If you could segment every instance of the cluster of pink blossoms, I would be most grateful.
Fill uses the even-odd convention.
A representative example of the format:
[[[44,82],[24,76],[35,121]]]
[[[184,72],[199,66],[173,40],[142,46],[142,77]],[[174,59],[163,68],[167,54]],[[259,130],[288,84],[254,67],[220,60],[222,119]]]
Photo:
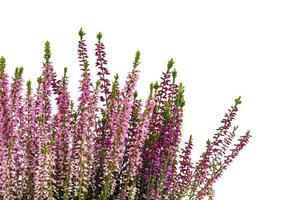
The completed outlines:
[[[169,60],[166,71],[162,73],[160,81],[150,84],[150,93],[145,103],[140,99],[135,89],[139,77],[140,51],[136,52],[132,70],[129,74],[123,87],[119,83],[119,76],[115,74],[113,82],[109,81],[109,71],[106,67],[107,63],[105,49],[101,33],[97,34],[97,42],[95,46],[96,63],[98,80],[92,84],[86,43],[84,39],[85,32],[81,29],[79,33],[78,53],[79,63],[82,72],[80,82],[80,95],[76,104],[70,98],[67,71],[65,67],[63,77],[59,79],[53,69],[49,42],[45,43],[44,61],[42,74],[37,80],[37,88],[33,90],[31,80],[25,84],[22,77],[23,67],[17,67],[11,83],[8,75],[5,71],[6,63],[4,56],[0,60],[0,199],[7,200],[24,199],[28,200],[75,199],[80,200],[96,199],[103,200],[112,199],[135,200],[144,199],[148,200],[163,199],[179,200],[184,198],[191,199],[214,199],[214,184],[242,149],[249,141],[250,136],[249,131],[237,137],[238,126],[231,125],[238,111],[238,106],[241,102],[240,97],[235,100],[234,104],[225,115],[212,139],[207,141],[206,151],[202,153],[198,162],[193,164],[191,158],[191,153],[193,146],[192,135],[180,150],[182,130],[184,99],[184,86],[176,81],[177,72],[173,67],[174,63],[173,59]],[[51,105],[54,97],[56,106]]]

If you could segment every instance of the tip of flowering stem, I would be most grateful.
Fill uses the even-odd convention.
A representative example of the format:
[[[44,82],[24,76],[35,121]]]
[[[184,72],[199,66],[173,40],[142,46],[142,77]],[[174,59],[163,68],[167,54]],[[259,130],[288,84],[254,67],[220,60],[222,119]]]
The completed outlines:
[[[252,131],[248,130],[247,129],[246,135],[250,136],[250,132]]]
[[[134,98],[135,100],[138,96],[138,94],[137,90],[135,90],[134,94]]]
[[[157,80],[153,86],[155,91],[157,91],[159,87],[159,84]]]
[[[117,81],[119,78],[119,74],[117,74],[114,76],[114,80]]]
[[[211,140],[209,138],[206,142],[207,146],[210,146],[211,144]]]
[[[5,57],[1,56],[0,59],[0,72],[3,72],[5,68],[6,64],[6,60]]]
[[[53,139],[51,139],[49,143],[51,144],[49,145],[54,145],[55,143]]]
[[[214,172],[218,171],[217,170],[217,165],[215,161],[213,160],[211,164],[211,167]]]
[[[150,87],[149,92],[150,90],[149,94],[150,98],[153,94],[153,91],[154,87],[153,83],[150,83],[149,89]]]
[[[106,124],[107,119],[106,112],[102,112],[102,117],[101,122],[103,126]]]
[[[85,59],[83,65],[84,63],[84,70],[87,71],[88,69],[89,64],[87,59]]]
[[[32,84],[31,80],[28,80],[26,83],[27,88],[31,88],[31,84]]]
[[[18,74],[21,79],[24,71],[24,67],[22,65],[19,69],[19,74]]]
[[[27,94],[30,94],[32,88],[32,84],[31,80],[29,80],[26,82],[27,90]]]
[[[71,109],[73,110],[74,106],[74,101],[72,99],[70,102]]]
[[[239,96],[239,97],[235,99],[235,105],[238,105],[242,103],[241,98],[241,96]]]
[[[24,69],[23,67],[17,67],[15,70],[15,78],[18,80],[22,78],[22,76]]]
[[[42,80],[42,77],[40,75],[37,79],[37,83],[40,84],[41,84]]]
[[[100,45],[102,37],[102,33],[100,31],[97,35],[98,42]]]
[[[176,98],[176,105],[181,108],[183,108],[185,106],[184,91],[185,91],[184,87],[182,83],[179,84],[179,88]]]
[[[96,88],[98,88],[100,86],[101,82],[102,81],[98,80],[96,82]]]
[[[170,118],[171,114],[170,111],[170,107],[169,103],[165,103],[164,107],[163,116],[165,122],[167,122]]]
[[[174,61],[172,57],[168,62],[167,67],[169,71],[173,66],[174,64]]]
[[[87,34],[83,31],[83,27],[82,29],[81,27],[78,33],[80,37],[80,38],[82,41],[85,34]]]
[[[193,140],[193,138],[192,133],[189,137],[189,142],[192,142]]]
[[[135,58],[133,63],[133,67],[135,68],[140,64],[139,60],[140,62],[140,58],[141,54],[140,51],[136,51]]]
[[[50,42],[48,41],[46,41],[44,47],[44,57],[47,63],[48,61],[49,63],[49,61],[51,57]]]
[[[64,67],[64,76],[66,76],[68,69],[67,67]]]
[[[48,148],[46,147],[42,147],[41,152],[41,153],[46,154],[48,153]]]
[[[177,72],[175,68],[172,72],[173,83],[174,83],[177,76]]]

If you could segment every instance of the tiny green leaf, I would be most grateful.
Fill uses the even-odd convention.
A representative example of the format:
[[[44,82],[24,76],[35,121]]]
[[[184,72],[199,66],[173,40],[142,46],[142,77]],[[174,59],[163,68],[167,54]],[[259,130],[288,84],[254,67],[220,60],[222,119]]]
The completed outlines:
[[[68,69],[67,67],[64,67],[64,76],[66,76]]]
[[[134,98],[135,100],[138,96],[138,94],[137,90],[135,90],[134,94]]]
[[[140,64],[139,60],[140,62],[140,58],[141,54],[140,51],[136,51],[135,58],[133,63],[133,67],[135,68]]]
[[[238,105],[242,103],[241,98],[241,96],[239,96],[239,97],[235,99],[235,105]]]
[[[181,108],[183,108],[185,106],[184,91],[185,91],[184,87],[182,83],[180,83],[179,86],[178,92],[176,98],[176,105]]]
[[[153,85],[156,92],[158,90],[159,86],[159,84],[157,80],[154,85]]]
[[[37,79],[38,84],[41,84],[42,80],[42,77],[40,75]]]
[[[106,112],[102,112],[102,117],[101,122],[103,126],[106,124],[107,120]]]
[[[51,57],[50,42],[48,41],[45,42],[44,51],[44,57],[46,62],[50,62],[49,61]]]
[[[98,80],[96,82],[96,88],[98,88],[100,86],[101,82],[102,81]]]
[[[211,166],[214,172],[217,171],[217,166],[215,162],[216,161],[212,161]]]
[[[119,74],[117,73],[114,77],[114,78],[116,82],[119,78]]]
[[[173,66],[174,64],[174,61],[172,57],[168,62],[167,67],[169,71]]]
[[[22,67],[17,67],[15,70],[15,76],[16,80],[20,80],[22,77],[23,72],[24,68]]]
[[[29,80],[26,82],[27,90],[27,95],[30,95],[32,90],[32,84],[31,80]]]
[[[100,45],[102,37],[102,33],[100,31],[97,35],[98,42]]]
[[[172,72],[173,83],[175,83],[175,80],[177,76],[177,72],[175,68]]]
[[[84,63],[84,69],[86,73],[88,71],[89,63],[87,59],[85,59],[83,65]]]
[[[211,145],[211,142],[209,138],[206,143],[208,147],[209,146]]]
[[[150,91],[149,94],[150,98],[153,94],[153,90],[154,88],[153,83],[150,83],[149,90]]]
[[[0,72],[3,72],[6,66],[6,61],[5,57],[1,56],[0,59]]]
[[[81,27],[78,33],[80,37],[80,38],[82,41],[85,34],[87,34],[83,31],[83,27],[82,29]]]

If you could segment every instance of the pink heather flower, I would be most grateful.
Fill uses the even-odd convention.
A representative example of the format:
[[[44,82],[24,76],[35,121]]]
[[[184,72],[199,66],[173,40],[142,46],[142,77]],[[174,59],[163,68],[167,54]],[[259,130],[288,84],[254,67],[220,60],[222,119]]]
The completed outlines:
[[[62,198],[65,192],[69,193],[69,188],[70,186],[68,174],[69,168],[71,145],[71,119],[72,121],[70,102],[70,98],[68,90],[68,78],[66,74],[67,72],[67,68],[64,68],[64,75],[61,80],[57,84],[57,88],[58,96],[56,99],[57,103],[58,111],[55,117],[55,135],[54,139],[56,144],[54,147],[55,167],[54,176],[55,180],[56,194],[57,198]]]
[[[82,28],[79,32],[80,39],[78,49],[78,51],[82,73],[82,79],[80,82],[80,87],[81,95],[78,100],[79,100],[78,113],[79,117],[75,126],[75,131],[73,139],[72,162],[71,174],[72,178],[72,190],[73,194],[80,199],[84,199],[84,194],[88,192],[89,182],[91,179],[91,172],[89,164],[91,161],[92,152],[91,143],[91,139],[92,129],[94,125],[92,126],[90,115],[91,113],[96,111],[91,110],[90,104],[91,100],[91,88],[92,84],[90,79],[89,66],[87,59],[87,51],[85,46],[85,40],[82,39],[85,34]]]
[[[127,146],[125,156],[126,160],[124,164],[125,168],[123,170],[123,181],[121,185],[123,194],[124,193],[123,197],[133,198],[136,194],[136,177],[141,167],[142,161],[141,156],[142,150],[148,129],[149,123],[151,116],[151,112],[154,108],[155,102],[151,99],[149,99],[146,105],[146,109],[142,114],[138,114],[137,119],[138,117],[137,126],[133,129],[133,134],[129,135],[131,138],[128,139],[129,143]]]
[[[100,156],[100,138],[98,126],[100,122],[100,116],[98,115],[99,111],[99,99],[100,92],[99,88],[100,84],[100,80],[97,80],[96,83],[92,96],[89,107],[90,109],[90,115],[88,121],[90,122],[90,126],[92,131],[88,138],[90,142],[89,151],[90,157],[88,165],[89,166],[90,182],[90,186],[89,184],[90,189],[94,191],[96,189],[95,185],[96,183],[97,167],[99,159],[98,156]],[[95,192],[94,195],[96,195]]]
[[[96,45],[95,54],[97,58],[96,61],[96,67],[100,68],[97,74],[98,76],[99,74],[100,86],[101,93],[100,100],[101,102],[105,101],[107,105],[108,101],[108,96],[110,93],[109,89],[110,87],[110,81],[105,77],[108,76],[110,74],[108,69],[104,66],[107,65],[107,61],[105,57],[106,57],[105,46],[101,41],[102,37],[102,34],[99,32],[97,35],[98,42]]]
[[[147,136],[148,145],[145,147],[144,152],[142,156],[145,162],[141,173],[144,177],[142,178],[143,182],[141,185],[141,197],[144,193],[147,199],[151,194],[151,190],[154,196],[157,192],[151,187],[155,187],[157,179],[162,175],[161,164],[161,155],[165,153],[167,148],[164,148],[162,142],[165,132],[164,128],[167,130],[166,133],[169,132],[168,127],[164,127],[165,118],[164,117],[164,113],[165,109],[169,104],[168,98],[170,97],[171,89],[170,90],[171,80],[171,74],[170,70],[175,62],[171,59],[167,65],[167,71],[162,75],[160,85],[156,82],[153,87],[154,87],[155,103],[155,107],[150,124],[149,129],[149,133]],[[169,108],[165,110],[169,112]],[[170,126],[170,124],[167,125]]]
[[[6,61],[4,57],[0,57],[0,198],[3,198],[5,192],[6,194],[6,186],[5,188],[4,181],[5,181],[4,176],[6,167],[7,155],[7,139],[6,135],[5,130],[7,126],[8,118],[9,113],[10,113],[8,104],[9,100],[9,89],[8,76],[5,70],[6,65]]]
[[[37,135],[38,155],[37,154],[38,164],[36,168],[35,183],[35,198],[40,199],[54,199],[53,188],[54,160],[52,147],[54,143],[52,136],[52,131],[53,129],[51,121],[52,121],[51,96],[52,92],[51,91],[53,79],[52,70],[53,67],[49,61],[51,55],[50,52],[50,45],[48,41],[45,44],[45,53],[44,55],[45,61],[43,64],[43,70],[41,78],[38,79],[39,85],[39,89],[36,101],[36,112],[38,124],[37,127],[37,131],[39,134]]]
[[[107,151],[110,147],[106,148],[105,140],[107,140],[106,134],[108,133],[108,122],[107,118],[108,113],[108,109],[110,110],[108,103],[108,99],[111,94],[109,90],[111,84],[107,77],[110,74],[108,69],[104,66],[107,65],[105,47],[102,41],[101,43],[102,35],[100,32],[97,35],[98,42],[97,42],[95,50],[96,62],[96,66],[99,70],[97,74],[100,77],[97,83],[96,90],[99,96],[95,96],[96,101],[105,102],[100,109],[96,109],[97,113],[100,111],[102,116],[97,119],[96,124],[97,122],[96,128],[97,127],[95,135],[94,151],[94,155],[93,178],[92,183],[93,181],[93,188],[96,192],[95,196],[98,196],[99,191],[101,190],[102,180],[104,176],[103,170],[104,166],[104,161],[105,155]]]
[[[176,169],[174,165],[176,164],[176,156],[180,142],[181,134],[181,129],[183,114],[183,107],[185,103],[183,95],[184,95],[184,88],[181,82],[179,85],[175,84],[176,73],[176,69],[172,73],[173,79],[173,83],[171,86],[172,88],[170,98],[173,103],[170,109],[171,109],[171,115],[170,119],[172,126],[172,130],[166,134],[166,140],[170,141],[166,144],[168,147],[168,151],[165,152],[167,159],[163,173],[167,175],[166,176],[164,182],[165,186],[164,187],[164,192],[165,196],[167,196],[169,189],[170,191],[171,183],[174,179],[173,177],[175,169]]]
[[[176,193],[177,191],[177,196],[179,196],[181,197],[185,195],[188,190],[192,179],[193,173],[193,164],[191,160],[191,153],[193,146],[193,140],[191,135],[188,142],[186,142],[185,148],[182,149],[182,152],[180,156],[179,167],[179,172],[177,176],[178,180],[178,187]]]
[[[233,160],[237,157],[239,153],[247,143],[248,143],[251,136],[249,135],[250,131],[246,131],[245,135],[240,136],[240,137],[237,144],[234,144],[234,148],[231,149],[231,153],[224,158],[226,158],[222,165],[215,169],[210,178],[207,182],[205,186],[200,189],[197,194],[197,198],[199,199],[203,199],[204,197],[208,195],[211,198],[213,198],[213,189],[212,187],[213,185],[222,174],[227,168]]]
[[[17,194],[18,198],[22,198],[25,192],[25,183],[24,178],[25,180],[25,175],[24,164],[25,160],[24,156],[25,152],[25,144],[24,146],[25,140],[24,133],[26,130],[26,124],[23,122],[26,120],[26,116],[24,113],[25,109],[22,95],[23,85],[22,72],[23,74],[23,67],[20,67],[18,71],[16,71],[17,80],[15,81],[16,85],[16,88],[17,86],[19,91],[17,97],[18,101],[16,101],[16,108],[17,122],[18,124],[15,131],[16,137],[17,138],[14,143],[15,143],[16,155],[16,169],[17,185],[16,183]]]
[[[139,65],[140,53],[138,50],[136,54],[132,72],[129,74],[127,79],[126,84],[121,93],[121,109],[117,116],[116,120],[117,124],[114,124],[114,128],[111,134],[110,143],[112,145],[107,154],[107,158],[106,162],[108,162],[106,166],[107,167],[105,173],[106,179],[108,179],[109,185],[109,190],[113,191],[116,185],[115,179],[113,177],[119,172],[120,168],[120,164],[123,158],[125,149],[125,142],[127,131],[129,127],[129,123],[131,116],[133,103],[133,99],[134,91],[138,78],[138,73],[139,71],[135,68]],[[104,191],[106,193],[109,191]]]
[[[100,163],[99,169],[102,169],[98,173],[100,174],[99,179],[98,176],[96,181],[98,189],[99,187],[101,190],[98,195],[101,195],[102,198],[107,198],[113,188],[110,185],[113,178],[113,174],[111,173],[111,169],[109,165],[112,159],[109,155],[113,147],[114,149],[113,143],[116,131],[118,126],[119,110],[119,106],[121,102],[119,84],[118,80],[119,76],[115,74],[114,81],[112,85],[112,89],[108,99],[108,103],[107,107],[106,112],[103,116],[102,126],[100,128],[101,134],[101,143],[102,145],[100,150],[101,156],[104,159]]]
[[[6,157],[4,168],[4,183],[5,191],[3,195],[4,199],[22,198],[22,179],[24,178],[22,173],[23,171],[22,169],[24,149],[23,150],[21,136],[19,129],[22,125],[21,120],[24,120],[22,112],[22,98],[21,94],[22,90],[22,79],[23,67],[20,68],[16,68],[15,75],[11,87],[8,105],[10,110],[8,114],[6,126],[4,130],[4,136],[6,140],[6,147],[5,151]]]
[[[201,158],[196,165],[196,168],[193,177],[193,181],[191,190],[190,194],[190,198],[193,198],[194,195],[197,195],[199,199],[203,199],[205,196],[209,196],[209,190],[212,190],[212,187],[216,180],[220,177],[222,172],[230,162],[228,159],[224,159],[226,151],[228,150],[233,140],[237,128],[236,126],[232,132],[228,131],[231,126],[234,119],[238,110],[237,106],[241,103],[241,97],[238,97],[235,101],[235,105],[230,108],[229,113],[225,114],[224,118],[221,122],[222,126],[216,130],[218,131],[215,135],[214,133],[213,141],[207,140],[207,148],[206,152],[201,155]],[[247,135],[242,137],[246,139],[239,139],[243,141],[241,145],[238,145],[242,148],[238,149],[231,149],[231,152],[237,152],[230,157],[235,157],[246,143],[248,142],[249,134],[245,134]]]
[[[25,192],[30,198],[34,198],[34,180],[35,170],[34,170],[37,163],[36,156],[38,152],[37,140],[36,131],[36,117],[35,110],[33,93],[31,83],[31,81],[27,81],[27,91],[25,101],[25,114],[26,118],[25,123],[25,139],[24,137],[25,143],[25,155],[24,159],[25,181],[25,186],[26,190]]]

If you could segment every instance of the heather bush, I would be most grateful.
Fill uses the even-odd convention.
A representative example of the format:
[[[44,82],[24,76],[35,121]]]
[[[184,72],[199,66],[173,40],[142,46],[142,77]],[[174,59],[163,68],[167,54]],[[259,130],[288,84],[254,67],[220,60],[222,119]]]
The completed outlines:
[[[78,56],[81,73],[79,90],[80,95],[76,102],[70,99],[67,68],[64,68],[63,77],[58,78],[53,68],[51,57],[50,43],[46,41],[42,74],[37,80],[37,88],[33,88],[30,80],[25,83],[22,77],[23,67],[17,67],[14,76],[11,81],[5,71],[6,63],[4,56],[0,60],[0,199],[6,200],[21,199],[35,199],[39,200],[50,199],[76,199],[80,200],[87,199],[175,199],[214,199],[214,184],[242,149],[248,143],[250,136],[249,131],[241,135],[237,135],[238,126],[232,125],[242,98],[236,98],[233,105],[224,116],[219,127],[213,137],[206,142],[206,151],[202,153],[199,160],[194,164],[191,159],[193,143],[192,135],[182,148],[181,144],[183,111],[185,105],[183,84],[176,81],[177,74],[173,59],[169,59],[166,70],[162,74],[159,82],[151,83],[149,96],[143,102],[135,89],[139,77],[140,51],[136,52],[132,69],[129,73],[124,85],[120,85],[118,74],[110,81],[106,58],[105,47],[102,41],[102,34],[98,32],[95,47],[96,62],[94,65],[98,70],[96,83],[92,83],[86,43],[84,38],[85,34],[82,28],[79,32]],[[51,105],[54,96],[56,107]]]

